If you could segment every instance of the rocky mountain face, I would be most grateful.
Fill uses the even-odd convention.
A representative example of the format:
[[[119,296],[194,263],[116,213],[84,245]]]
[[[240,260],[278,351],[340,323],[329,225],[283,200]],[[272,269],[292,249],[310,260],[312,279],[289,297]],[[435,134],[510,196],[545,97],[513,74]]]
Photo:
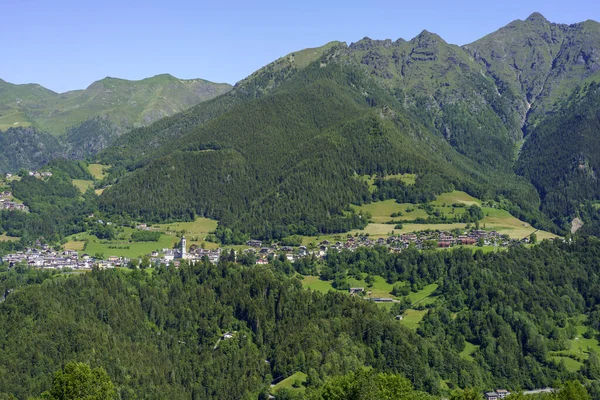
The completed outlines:
[[[483,38],[463,47],[477,62],[485,66],[486,72],[495,80],[499,93],[516,99],[515,104],[516,111],[520,116],[526,128],[534,125],[542,119],[546,113],[550,111],[558,99],[568,95],[576,86],[598,78],[600,71],[600,24],[591,20],[571,25],[551,23],[538,13],[534,13],[524,21],[518,20]]]

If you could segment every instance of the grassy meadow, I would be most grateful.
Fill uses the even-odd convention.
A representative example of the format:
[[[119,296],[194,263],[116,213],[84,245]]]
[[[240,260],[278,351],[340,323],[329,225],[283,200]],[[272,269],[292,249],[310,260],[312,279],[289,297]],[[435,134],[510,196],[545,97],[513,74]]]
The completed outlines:
[[[208,233],[212,231],[216,228],[217,221],[204,218],[199,218],[194,221],[155,225],[153,227],[160,230],[161,236],[158,242],[130,242],[131,233],[136,229],[127,227],[123,228],[123,233],[117,234],[117,239],[109,240],[102,240],[86,232],[73,235],[67,238],[67,242],[63,246],[64,249],[83,251],[91,255],[102,254],[105,258],[111,256],[120,256],[130,258],[136,258],[164,248],[172,248],[180,242],[181,233],[187,236],[188,242],[188,246],[195,244],[200,245]],[[205,248],[211,248],[219,246],[213,243],[205,242]]]
[[[284,379],[275,385],[271,387],[271,393],[276,394],[279,390],[284,389],[288,389],[298,393],[303,393],[306,391],[306,387],[302,383],[306,382],[307,376],[305,373],[299,371]],[[292,385],[297,381],[301,383],[300,387],[296,388]]]
[[[402,222],[403,229],[394,229],[395,224],[387,224],[385,222],[414,220],[418,218],[427,218],[428,216],[425,210],[418,208],[418,205],[405,203],[399,204],[392,199],[353,207],[357,211],[371,214],[371,222],[363,230],[352,230],[350,234],[368,234],[376,238],[388,236],[393,230],[395,234],[415,232],[426,230],[441,230],[464,229],[467,225],[463,223],[435,224],[418,224]],[[537,230],[526,223],[513,216],[507,211],[490,207],[482,207],[485,217],[479,222],[482,228],[488,230],[495,230],[502,234],[506,234],[515,239],[521,239],[526,237]],[[481,206],[482,202],[466,193],[461,191],[440,194],[431,204],[444,215],[451,215],[464,212],[464,208],[453,207],[453,204],[460,203],[468,206],[475,204]],[[555,238],[554,234],[544,231],[537,231],[536,234],[539,240]],[[395,218],[390,216],[394,213],[403,213]]]

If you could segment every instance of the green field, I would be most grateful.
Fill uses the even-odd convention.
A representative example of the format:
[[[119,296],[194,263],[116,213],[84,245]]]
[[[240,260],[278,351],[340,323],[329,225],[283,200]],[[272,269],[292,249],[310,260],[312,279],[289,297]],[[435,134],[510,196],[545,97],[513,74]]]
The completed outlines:
[[[101,180],[105,178],[106,172],[105,171],[110,167],[109,165],[97,164],[88,164],[88,169],[91,174],[95,180]]]
[[[419,310],[407,309],[403,314],[403,318],[401,323],[408,328],[412,329],[416,329],[418,325],[421,321],[427,312],[427,310]]]
[[[357,211],[367,212],[371,214],[371,220],[376,223],[382,223],[394,220],[413,220],[417,218],[427,218],[427,214],[424,210],[417,208],[414,204],[405,203],[399,204],[393,199],[371,203],[360,206],[351,206]],[[390,214],[400,212],[404,215],[392,218]],[[412,211],[406,212],[407,208],[412,208]],[[395,225],[388,225],[392,228]]]
[[[434,283],[424,287],[423,289],[416,292],[411,292],[408,296],[409,300],[411,301],[413,305],[417,304],[421,304],[425,305],[430,303],[435,300],[435,297],[431,296],[434,291],[438,288],[438,284]]]
[[[461,203],[467,205],[478,204],[478,205],[482,204],[480,200],[464,192],[460,191],[452,191],[454,192],[444,193],[437,196],[436,200],[432,202],[435,205],[441,205],[445,204],[449,206],[455,203]]]
[[[320,292],[325,293],[329,292],[331,290],[335,290],[331,285],[331,281],[326,281],[320,280],[318,276],[304,276],[302,283],[303,287],[309,289]]]
[[[536,230],[527,223],[520,220],[513,216],[507,211],[499,209],[487,207],[483,207],[483,210],[486,215],[480,223],[480,226],[488,230],[495,230],[502,234],[508,234],[511,238],[520,239],[527,237]],[[536,233],[538,240],[555,238],[558,236],[549,232],[543,231],[537,231]]]
[[[4,131],[12,127],[27,127],[32,125],[27,119],[25,115],[19,111],[15,110],[4,115],[0,116],[0,130]]]
[[[89,187],[93,187],[94,183],[90,180],[84,180],[74,179],[72,182],[74,186],[78,188],[81,193],[85,193],[85,192]]]
[[[365,292],[371,292],[370,296],[365,294],[365,298],[389,297],[394,298],[391,292],[394,285],[387,283],[383,277],[379,276],[375,276],[375,281],[372,287],[368,288],[364,280],[359,280],[352,278],[347,278],[351,287],[364,287]],[[417,292],[409,292],[408,299],[415,305],[426,305],[435,301],[437,297],[431,294],[437,289],[438,285],[434,283],[426,286],[421,290]],[[304,276],[302,283],[304,288],[326,293],[330,291],[335,290],[332,286],[332,281],[325,281],[321,280],[316,276]],[[403,314],[402,324],[411,329],[416,329],[421,320],[427,312],[427,310],[422,310],[408,309]],[[376,303],[379,307],[390,310],[394,303]],[[345,290],[341,292],[349,292]]]
[[[350,277],[347,280],[351,287],[363,287],[366,292],[371,292],[371,294],[365,296],[366,298],[370,297],[374,298],[383,297],[394,297],[391,293],[393,285],[387,283],[383,277],[376,275],[372,287],[369,288],[367,284],[364,280],[360,280]],[[331,290],[337,290],[332,287],[332,281],[325,281],[321,280],[316,276],[305,276],[302,281],[303,287],[324,293],[326,293]],[[364,273],[362,277],[367,277]],[[347,292],[347,290],[342,290],[342,292]]]
[[[446,231],[454,229],[464,229],[467,225],[463,223],[437,224],[421,224],[403,223],[403,229],[394,229],[394,225],[384,223],[394,220],[404,221],[428,217],[426,211],[418,208],[418,205],[404,203],[400,204],[392,199],[353,207],[357,211],[368,212],[371,216],[371,222],[362,230],[353,230],[349,234],[362,233],[377,237],[387,237],[393,230],[395,234],[415,232],[426,230],[441,230]],[[486,215],[480,222],[481,229],[494,230],[502,234],[506,234],[515,239],[522,239],[528,236],[536,230],[527,223],[520,220],[513,216],[507,211],[490,207],[481,207]],[[453,208],[452,204],[461,203],[467,205],[477,204],[481,206],[481,201],[464,192],[458,191],[440,194],[435,201],[431,202],[435,209],[446,215],[462,213],[463,208]],[[544,231],[536,231],[538,240],[557,238],[554,234]],[[392,218],[390,214],[400,212],[404,215]],[[405,211],[412,208],[410,212]]]
[[[284,389],[288,389],[300,393],[304,393],[307,388],[303,385],[297,388],[293,387],[294,382],[299,381],[303,383],[306,381],[307,375],[301,371],[297,372],[273,386],[272,385],[271,392],[272,394],[276,394],[278,390]]]
[[[101,240],[94,236],[88,233],[81,233],[73,235],[67,238],[67,243],[62,247],[83,251],[93,256],[96,254],[102,254],[104,259],[110,256],[115,256],[131,258],[137,258],[145,255],[157,250],[159,251],[164,248],[171,248],[179,242],[179,238],[173,235],[162,234],[158,242],[129,242],[128,238],[133,230],[132,228],[125,228],[125,239],[105,240]],[[84,250],[83,245],[87,239],[87,244]]]
[[[195,244],[200,245],[208,234],[216,229],[218,221],[207,218],[198,218],[194,221],[186,222],[177,222],[165,224],[157,224],[152,226],[158,229],[165,234],[174,235],[177,233],[182,233],[185,235],[189,245]],[[206,249],[207,248],[219,247],[214,243],[205,242]]]
[[[465,347],[461,353],[460,352],[461,357],[467,360],[472,361],[474,360],[472,354],[476,351],[481,347],[478,345],[473,344],[467,341],[465,341]]]
[[[0,234],[0,241],[17,241],[21,239],[18,237],[14,237],[8,236],[4,234]]]
[[[580,362],[570,357],[558,356],[554,356],[553,359],[560,362],[564,362],[566,369],[571,372],[578,372],[583,364]]]

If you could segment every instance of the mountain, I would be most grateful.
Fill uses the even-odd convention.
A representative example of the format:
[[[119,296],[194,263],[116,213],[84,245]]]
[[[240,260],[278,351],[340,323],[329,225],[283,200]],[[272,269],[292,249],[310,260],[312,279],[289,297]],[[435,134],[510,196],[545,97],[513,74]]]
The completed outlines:
[[[600,73],[600,23],[590,20],[580,23],[570,25],[551,23],[538,13],[534,13],[524,21],[517,20],[489,35],[464,47],[474,59],[485,66],[488,74],[495,79],[499,93],[517,99],[515,106],[526,127],[534,125],[549,111],[559,98],[569,95],[576,86],[599,79]]]
[[[539,226],[564,232],[570,220],[579,214],[580,206],[555,208],[540,181],[533,178],[530,154],[540,153],[549,164],[557,165],[544,140],[536,140],[535,129],[558,112],[574,115],[576,108],[568,108],[566,99],[579,87],[600,78],[600,23],[589,21],[572,25],[552,24],[536,12],[524,21],[518,20],[473,43],[461,47],[449,44],[436,34],[424,31],[411,40],[374,40],[366,38],[350,45],[334,41],[320,48],[293,53],[279,59],[239,82],[229,93],[177,115],[124,135],[99,157],[107,163],[123,165],[133,172],[103,194],[101,205],[112,212],[123,210],[137,217],[155,220],[203,215],[218,218],[223,226],[253,235],[276,238],[286,234],[340,231],[362,225],[359,218],[346,209],[349,203],[367,202],[389,196],[398,198],[430,195],[442,187],[460,188],[479,197],[508,202],[511,212]],[[380,188],[378,192],[369,195],[365,183],[356,182],[356,177],[371,174],[382,176],[410,172],[419,175],[415,187]],[[133,197],[142,189],[152,194],[134,205]],[[563,141],[582,132],[562,132]],[[597,199],[596,192],[588,191],[584,198]],[[591,141],[596,131],[588,128],[586,133]],[[540,173],[548,178],[560,170]],[[185,193],[175,200],[170,193]],[[590,177],[596,176],[593,161]]]
[[[114,78],[105,78],[92,84],[84,90],[79,90],[58,94],[35,84],[17,85],[0,80],[0,130],[16,127],[33,127],[40,135],[45,133],[59,137],[68,150],[66,154],[71,158],[80,159],[93,154],[105,147],[121,134],[133,128],[147,125],[162,118],[185,110],[201,102],[215,97],[230,90],[231,86],[227,84],[218,84],[199,79],[183,80],[164,74],[138,81],[131,81]],[[26,162],[19,166],[26,166]]]

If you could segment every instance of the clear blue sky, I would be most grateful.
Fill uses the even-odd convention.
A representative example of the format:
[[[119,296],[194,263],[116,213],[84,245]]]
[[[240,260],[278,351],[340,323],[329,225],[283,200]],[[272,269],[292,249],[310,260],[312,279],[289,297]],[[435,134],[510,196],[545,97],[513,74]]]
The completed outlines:
[[[230,1],[180,0],[0,0],[0,45],[2,52],[0,63],[0,78],[13,83],[37,83],[59,92],[87,87],[92,82],[107,76],[129,79],[138,79],[163,73],[169,73],[180,78],[200,78],[232,84],[279,57],[299,49],[319,46],[333,40],[354,42],[366,36],[376,39],[411,39],[424,29],[437,33],[450,43],[467,44],[517,19],[525,19],[534,11],[541,12],[550,22],[573,23],[589,19],[600,20],[600,0],[528,0],[478,1],[384,0],[317,0],[262,0]]]

